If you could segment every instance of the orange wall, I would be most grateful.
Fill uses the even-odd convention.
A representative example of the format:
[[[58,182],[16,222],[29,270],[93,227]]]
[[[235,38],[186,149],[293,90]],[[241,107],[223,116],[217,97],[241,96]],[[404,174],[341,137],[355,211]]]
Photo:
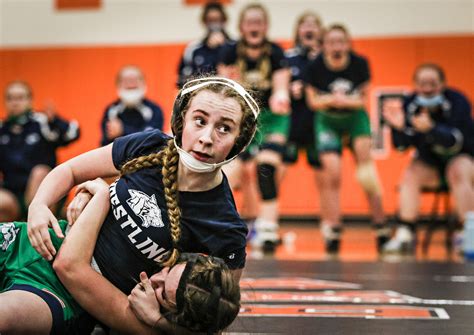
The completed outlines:
[[[104,107],[115,97],[114,77],[118,69],[125,64],[136,64],[144,70],[148,84],[148,96],[160,103],[165,112],[165,125],[170,119],[170,113],[175,93],[176,69],[184,44],[167,45],[94,47],[46,48],[24,49],[0,49],[0,85],[2,91],[8,81],[20,79],[30,82],[34,90],[34,107],[40,110],[48,100],[53,100],[59,113],[65,117],[77,119],[81,125],[82,137],[78,142],[59,152],[60,159],[64,160],[97,146],[100,136],[99,126]],[[410,86],[413,69],[417,64],[427,61],[439,63],[447,72],[448,83],[461,89],[472,101],[474,97],[474,38],[471,34],[458,36],[377,38],[358,39],[354,40],[354,49],[369,58],[372,72],[372,90],[383,87]],[[319,212],[319,201],[311,172],[302,156],[300,161],[288,171],[281,190],[282,195],[281,208],[283,214],[315,214]],[[384,204],[389,214],[396,209],[397,201],[396,185],[404,168],[409,160],[408,155],[390,151],[388,156],[377,160],[384,188]],[[342,209],[345,214],[362,214],[367,212],[367,206],[362,193],[354,178],[354,164],[351,156],[347,151],[343,158],[343,176]],[[0,110],[0,119],[5,117],[3,105]],[[285,46],[289,46],[289,41],[282,41]],[[423,208],[427,208],[428,203],[424,201]]]

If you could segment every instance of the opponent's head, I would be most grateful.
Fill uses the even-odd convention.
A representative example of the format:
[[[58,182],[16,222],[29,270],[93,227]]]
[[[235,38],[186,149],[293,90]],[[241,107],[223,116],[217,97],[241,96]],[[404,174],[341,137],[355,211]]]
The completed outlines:
[[[218,77],[207,77],[188,81],[178,93],[173,109],[172,122],[172,130],[175,136],[175,144],[184,165],[195,172],[211,172],[233,159],[250,143],[256,130],[259,108],[256,102],[248,92],[238,83],[229,79]]]
[[[19,115],[23,113],[31,108],[32,98],[32,92],[31,88],[29,84],[23,81],[13,81],[6,86],[4,94],[6,110],[9,116],[14,116]]]
[[[222,259],[199,254],[183,253],[176,264],[170,268],[165,268],[149,278],[160,306],[166,308],[161,312],[171,323],[180,325],[192,331],[214,333],[224,329],[234,320],[240,310],[240,289],[231,272],[225,264]]]

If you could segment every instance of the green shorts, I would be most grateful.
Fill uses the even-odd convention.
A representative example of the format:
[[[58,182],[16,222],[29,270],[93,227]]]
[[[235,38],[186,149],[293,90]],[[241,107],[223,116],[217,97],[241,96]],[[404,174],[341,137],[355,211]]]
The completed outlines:
[[[336,112],[318,111],[318,116],[314,121],[316,133],[317,152],[336,152],[341,153],[343,146],[343,138],[347,136],[351,143],[356,137],[371,136],[370,124],[368,116],[364,110],[360,109],[352,112],[342,112],[339,114]]]
[[[257,131],[254,137],[249,145],[243,154],[241,158],[245,159],[255,156],[258,151],[260,146],[266,142],[269,135],[276,134],[280,134],[286,137],[288,136],[290,125],[290,115],[281,115],[272,113],[270,109],[266,108],[263,108],[260,113],[258,119],[258,124]]]
[[[0,292],[8,291],[13,286],[20,286],[27,285],[47,293],[54,297],[59,302],[62,307],[64,322],[66,326],[72,327],[78,319],[83,317],[84,311],[73,299],[62,284],[52,268],[52,264],[40,256],[31,245],[27,235],[27,223],[23,222],[14,222],[10,223],[0,223]],[[58,250],[62,243],[62,239],[58,238],[51,228],[49,230],[54,247]],[[66,221],[60,219],[59,223],[64,233],[67,224]]]

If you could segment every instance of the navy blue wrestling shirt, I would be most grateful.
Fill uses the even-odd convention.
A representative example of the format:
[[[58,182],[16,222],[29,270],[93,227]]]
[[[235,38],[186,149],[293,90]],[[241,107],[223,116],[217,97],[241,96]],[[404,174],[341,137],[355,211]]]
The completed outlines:
[[[172,246],[166,202],[164,198],[164,189],[160,166],[140,170],[122,177],[110,186],[111,207],[99,235],[94,254],[95,259],[103,275],[125,293],[129,293],[136,284],[140,271],[145,271],[150,275],[159,268],[159,262],[167,259]],[[232,194],[225,175],[222,183],[211,190],[199,192],[179,192],[179,204],[181,211],[181,237],[179,245],[182,252],[199,252],[222,258],[231,269],[244,268],[247,227],[238,215]],[[117,138],[113,143],[112,155],[114,164],[117,169],[130,159],[158,151],[165,146],[169,137],[157,129]]]

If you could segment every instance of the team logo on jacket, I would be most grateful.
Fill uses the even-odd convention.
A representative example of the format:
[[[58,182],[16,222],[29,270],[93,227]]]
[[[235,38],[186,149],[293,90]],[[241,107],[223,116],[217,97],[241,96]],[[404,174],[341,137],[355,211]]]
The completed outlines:
[[[164,227],[164,225],[161,214],[161,211],[157,203],[155,195],[149,196],[143,192],[136,190],[129,189],[129,193],[131,196],[127,201],[127,203],[137,216],[142,219],[142,226],[147,228],[151,226],[154,227]]]
[[[8,250],[7,249],[15,240],[19,230],[19,228],[16,228],[14,224],[12,223],[6,223],[0,225],[0,250],[4,251]]]

